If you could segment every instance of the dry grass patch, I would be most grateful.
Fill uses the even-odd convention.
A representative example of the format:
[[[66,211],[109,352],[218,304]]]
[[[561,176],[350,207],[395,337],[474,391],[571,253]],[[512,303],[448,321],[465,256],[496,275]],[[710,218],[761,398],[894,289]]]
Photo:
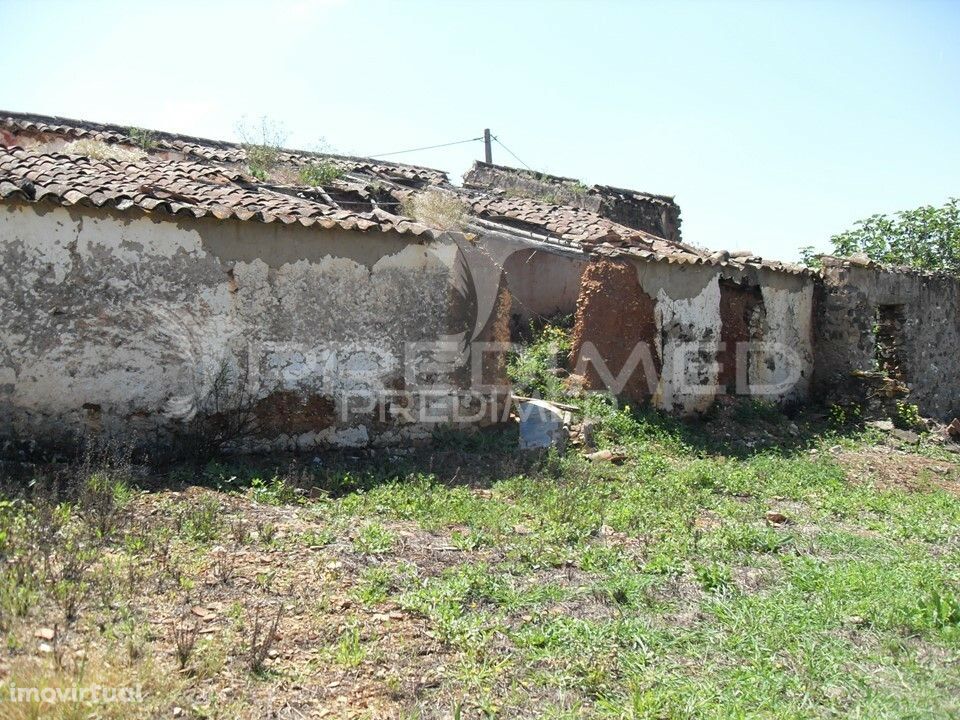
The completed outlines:
[[[960,496],[960,471],[956,463],[905,452],[892,447],[882,445],[845,450],[836,454],[836,460],[845,470],[850,478],[856,482],[871,483],[879,489],[901,489],[912,492],[927,491],[933,488],[939,488]]]
[[[149,717],[174,703],[183,689],[183,678],[148,656],[131,665],[121,653],[110,652],[110,648],[88,643],[88,649],[71,651],[61,647],[48,652],[49,644],[40,644],[43,649],[39,654],[22,654],[0,670],[0,715],[6,720],[34,720],[39,717],[56,720],[77,720],[88,718],[115,720]]]
[[[423,192],[411,194],[402,204],[402,213],[433,229],[443,231],[458,231],[462,229],[466,221],[467,211],[463,202],[457,197],[451,193],[436,189],[432,189]]]
[[[102,141],[89,139],[81,139],[65,144],[62,151],[67,154],[82,155],[98,160],[113,160],[125,162],[137,162],[147,157],[147,153],[139,148],[129,147],[116,144],[109,144]]]

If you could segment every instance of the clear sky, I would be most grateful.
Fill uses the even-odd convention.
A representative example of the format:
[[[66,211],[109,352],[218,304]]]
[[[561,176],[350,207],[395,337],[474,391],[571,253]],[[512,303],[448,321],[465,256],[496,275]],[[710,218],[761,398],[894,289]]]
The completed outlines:
[[[0,0],[0,108],[127,124],[235,140],[238,121],[266,116],[284,126],[290,147],[316,148],[322,139],[337,152],[366,155],[476,137],[488,126],[518,156],[537,170],[676,196],[682,210],[684,240],[708,247],[755,251],[771,258],[794,259],[803,244],[827,249],[830,235],[875,212],[891,212],[960,195],[960,2],[761,2],[495,1],[276,0],[272,2]],[[480,142],[393,158],[444,169],[457,179],[483,151]],[[494,146],[494,162],[516,164],[502,148]]]

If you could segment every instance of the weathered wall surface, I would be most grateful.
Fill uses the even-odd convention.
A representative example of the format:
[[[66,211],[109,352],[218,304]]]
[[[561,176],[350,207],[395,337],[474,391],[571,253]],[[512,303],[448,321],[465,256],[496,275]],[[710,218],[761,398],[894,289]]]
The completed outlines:
[[[916,403],[924,414],[948,420],[960,414],[960,277],[860,266],[847,262],[825,259],[822,286],[819,290],[816,317],[817,358],[815,380],[819,395],[827,397],[842,393],[850,383],[852,372],[878,370],[878,331],[884,315],[897,317],[893,351],[897,356],[897,373],[910,390],[909,402]]]
[[[580,286],[581,276],[589,261],[585,254],[555,251],[540,244],[524,243],[513,237],[506,237],[494,232],[484,232],[476,242],[502,269],[505,281],[512,298],[511,312],[515,319],[524,325],[534,318],[540,317],[549,318],[560,315],[573,315],[576,309]]]
[[[635,229],[642,230],[672,241],[681,242],[681,223],[679,206],[669,197],[648,195],[610,186],[596,186],[587,197],[585,206],[594,205],[594,198],[600,199],[595,212],[608,219]]]
[[[588,188],[575,179],[549,175],[476,161],[473,166],[464,176],[465,187],[501,190],[518,195],[590,210],[611,221],[673,241],[681,241],[680,208],[672,198],[604,185],[596,185]]]
[[[571,354],[574,361],[574,373],[584,377],[586,388],[595,389],[612,388],[615,394],[638,400],[647,400],[656,390],[661,367],[655,300],[641,288],[636,266],[628,260],[604,260],[592,263],[585,269],[581,283],[581,292],[572,340]]]
[[[473,334],[472,309],[458,306],[450,282],[457,246],[445,239],[419,244],[394,234],[327,231],[253,222],[159,221],[143,216],[116,216],[92,209],[7,205],[0,208],[0,437],[42,437],[54,442],[76,432],[121,429],[161,438],[196,413],[210,411],[211,393],[222,406],[245,388],[257,433],[250,446],[301,447],[399,441],[427,436],[433,426],[412,404],[436,402],[436,418],[459,395],[468,359],[454,351],[437,370],[436,347],[411,351],[409,343],[428,344]],[[390,394],[417,388],[423,377],[434,393],[429,399],[391,398]],[[432,358],[429,372],[411,373],[410,352],[422,352]],[[505,335],[505,323],[491,322],[485,333]]]
[[[760,268],[741,269],[672,264],[623,256],[615,259],[597,258],[584,274],[575,330],[574,358],[589,390],[609,390],[635,401],[649,400],[662,409],[688,414],[706,411],[720,394],[731,393],[752,395],[780,401],[800,399],[807,395],[813,368],[811,318],[813,306],[813,284],[811,279]],[[607,376],[621,377],[620,384],[611,389],[590,355],[598,355],[608,369]],[[625,370],[646,374],[647,380],[621,380]],[[604,292],[598,291],[598,283],[605,284]],[[637,346],[649,346],[649,353]]]

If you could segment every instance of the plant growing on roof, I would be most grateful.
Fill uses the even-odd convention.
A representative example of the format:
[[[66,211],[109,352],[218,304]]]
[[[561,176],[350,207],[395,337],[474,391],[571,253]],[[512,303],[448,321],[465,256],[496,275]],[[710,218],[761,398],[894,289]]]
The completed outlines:
[[[452,193],[437,189],[431,189],[423,192],[411,194],[403,202],[401,208],[402,214],[412,218],[431,228],[442,231],[458,231],[464,226],[466,215],[466,208],[462,201]]]
[[[320,186],[329,184],[343,175],[343,170],[333,163],[326,160],[311,161],[299,169],[299,180],[303,185],[312,186]]]
[[[84,156],[97,160],[115,160],[127,162],[135,162],[144,158],[147,154],[139,148],[126,147],[118,144],[109,144],[99,140],[87,139],[83,139],[64,144],[63,153]]]
[[[267,180],[269,173],[279,162],[282,147],[286,139],[286,133],[281,127],[263,115],[257,125],[252,126],[247,124],[246,120],[241,120],[237,125],[237,132],[241,140],[241,146],[245,152],[247,165],[250,174],[259,180],[263,181]]]
[[[580,200],[589,193],[589,187],[581,181],[577,180],[568,184],[567,187],[572,194],[575,200]]]
[[[536,200],[548,204],[560,204],[561,199],[556,190],[539,189],[535,190],[518,186],[509,188],[504,191],[505,196],[511,198],[523,198]]]
[[[130,137],[138,147],[145,151],[155,148],[157,144],[156,134],[152,131],[146,129],[135,127],[129,127],[128,132]]]

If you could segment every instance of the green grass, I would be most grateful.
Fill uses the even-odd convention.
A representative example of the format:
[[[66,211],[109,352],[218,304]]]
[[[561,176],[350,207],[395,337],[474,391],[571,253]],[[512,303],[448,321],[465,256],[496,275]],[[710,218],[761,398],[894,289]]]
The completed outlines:
[[[354,549],[360,553],[370,555],[383,555],[391,552],[396,542],[396,537],[391,531],[379,523],[368,523],[362,527],[353,543]]]
[[[209,464],[193,480],[219,489],[157,505],[174,539],[174,554],[148,581],[158,601],[168,596],[190,608],[204,589],[226,593],[225,602],[240,602],[242,587],[285,603],[306,600],[316,609],[303,624],[282,629],[326,676],[333,667],[339,695],[349,696],[356,678],[390,678],[406,717],[687,718],[944,718],[960,716],[960,501],[957,456],[928,442],[891,449],[887,435],[808,411],[785,417],[773,405],[740,402],[700,422],[676,420],[645,408],[619,407],[608,398],[566,397],[596,421],[599,446],[621,448],[627,459],[620,465],[589,462],[574,448],[521,462],[506,434],[437,438],[442,446],[402,460],[329,461],[285,474],[282,468]],[[10,657],[31,645],[41,609],[83,582],[121,585],[126,572],[161,554],[169,535],[135,526],[117,530],[134,493],[127,485],[95,480],[74,504],[60,504],[43,514],[21,498],[0,501],[0,625]],[[126,563],[101,563],[95,573],[49,578],[61,565],[43,563],[45,543],[60,542],[62,560],[69,560],[66,530],[81,522],[105,529],[93,538],[120,534],[111,550],[126,553]],[[205,583],[194,569],[210,567],[203,554],[232,537],[224,515],[242,509],[259,542],[236,543],[239,557],[264,549],[271,562],[252,565],[231,587]],[[949,466],[935,481],[902,486],[870,475],[854,477],[840,464],[844,454],[865,452]],[[559,332],[516,360],[512,371],[529,378],[528,391],[563,393],[556,375],[543,372]],[[226,672],[238,660],[225,649],[203,645],[196,664],[205,675]],[[292,665],[265,679],[278,690],[310,667]],[[115,613],[117,588],[81,598]],[[118,637],[148,646],[144,640],[123,626]],[[284,569],[285,554],[297,559],[295,569]],[[18,636],[4,628],[27,628]]]
[[[507,367],[517,394],[557,400],[564,395],[563,380],[554,372],[565,365],[572,346],[567,331],[561,325],[546,325],[543,329],[531,328],[536,336],[534,341],[510,359]]]
[[[960,711],[960,498],[939,488],[917,493],[850,482],[827,449],[837,444],[853,450],[877,438],[869,434],[807,436],[795,446],[762,449],[752,454],[728,451],[646,411],[606,409],[600,438],[628,450],[629,460],[620,466],[592,464],[572,454],[548,457],[532,474],[492,479],[483,495],[421,474],[397,480],[336,500],[334,513],[413,523],[433,533],[448,533],[462,553],[488,553],[484,562],[464,561],[433,575],[411,576],[398,585],[378,570],[367,578],[376,602],[393,601],[421,616],[460,657],[460,665],[448,673],[447,684],[474,692],[476,706],[490,701],[505,718],[521,712],[535,696],[557,717],[725,718],[730,717],[950,717]],[[744,409],[744,422],[778,421],[765,406]],[[788,522],[772,526],[764,517],[772,509],[787,515]]]

